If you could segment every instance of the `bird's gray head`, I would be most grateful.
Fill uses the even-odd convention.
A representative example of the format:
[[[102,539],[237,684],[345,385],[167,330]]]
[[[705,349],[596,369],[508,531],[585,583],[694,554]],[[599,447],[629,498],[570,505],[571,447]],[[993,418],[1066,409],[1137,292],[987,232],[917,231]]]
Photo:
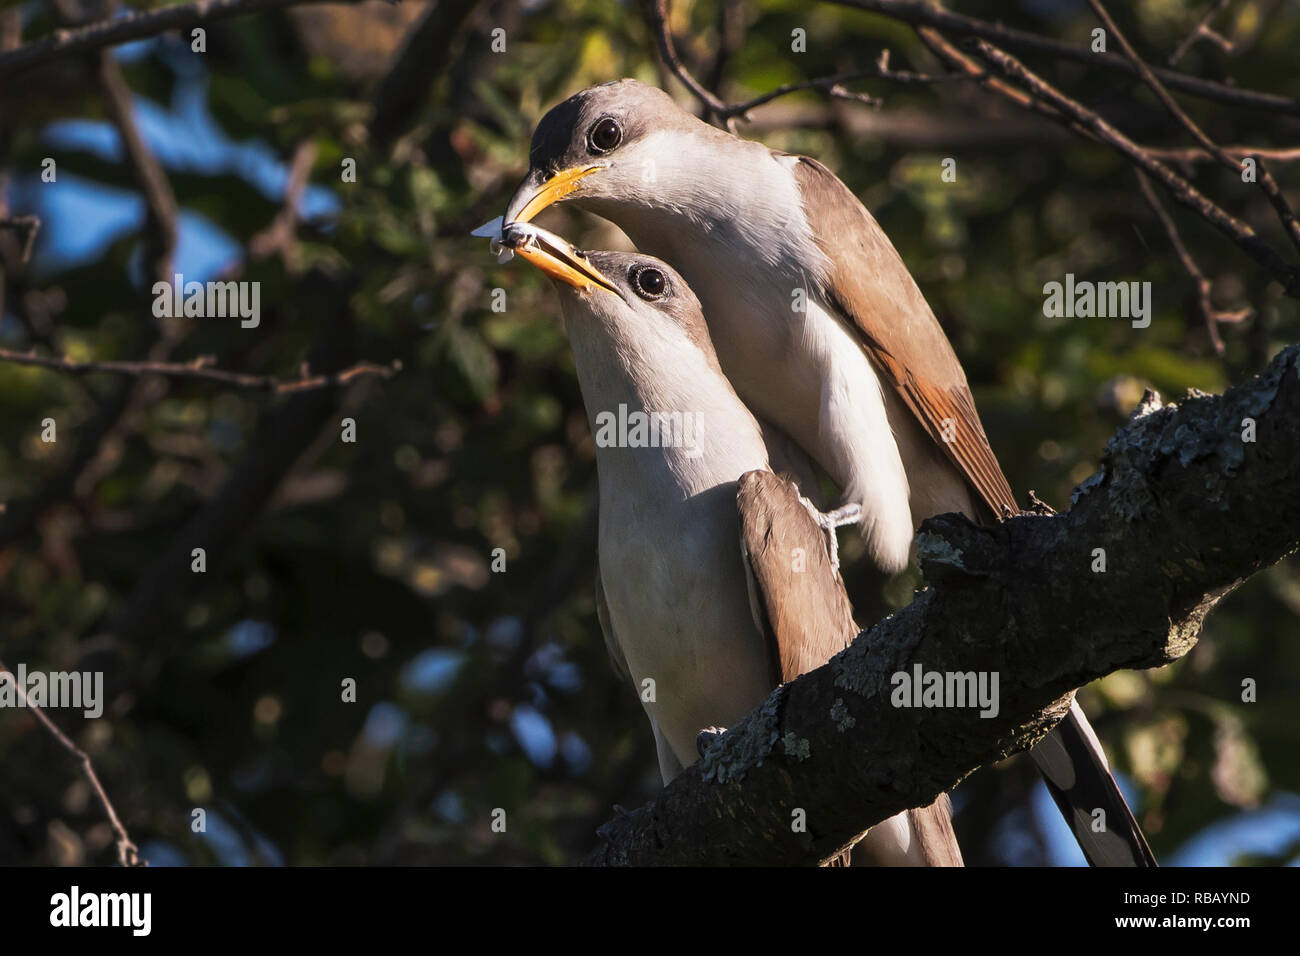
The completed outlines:
[[[570,198],[600,211],[599,204],[630,204],[664,202],[663,166],[682,160],[679,153],[701,138],[725,135],[680,109],[666,92],[632,79],[624,79],[583,90],[551,109],[541,120],[532,138],[529,173],[511,198],[504,220],[528,222],[550,204]],[[679,148],[665,147],[664,138],[678,133],[686,134],[673,142]]]

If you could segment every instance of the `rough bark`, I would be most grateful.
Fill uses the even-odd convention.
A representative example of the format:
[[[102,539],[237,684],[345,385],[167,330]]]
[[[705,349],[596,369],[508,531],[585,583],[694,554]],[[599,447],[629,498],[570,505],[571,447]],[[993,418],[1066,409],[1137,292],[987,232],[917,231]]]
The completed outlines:
[[[919,561],[930,585],[907,607],[858,636],[851,646],[822,667],[780,688],[647,806],[618,816],[599,830],[600,843],[586,862],[599,865],[801,865],[826,861],[870,826],[907,808],[926,805],[977,768],[1034,745],[1066,711],[1073,690],[1118,669],[1157,667],[1177,659],[1193,647],[1207,611],[1246,578],[1300,547],[1300,345],[1279,354],[1262,375],[1220,397],[1194,394],[1177,405],[1163,406],[1153,394],[1107,445],[1100,470],[1077,489],[1069,512],[1024,514],[991,528],[978,527],[954,515],[929,520],[921,529]],[[891,677],[918,664],[928,671],[997,673],[999,713],[986,719],[970,708],[895,708]],[[1094,571],[1097,548],[1105,551],[1105,572]],[[804,811],[806,831],[791,826],[796,810]],[[1243,440],[1246,418],[1254,421],[1254,442]]]

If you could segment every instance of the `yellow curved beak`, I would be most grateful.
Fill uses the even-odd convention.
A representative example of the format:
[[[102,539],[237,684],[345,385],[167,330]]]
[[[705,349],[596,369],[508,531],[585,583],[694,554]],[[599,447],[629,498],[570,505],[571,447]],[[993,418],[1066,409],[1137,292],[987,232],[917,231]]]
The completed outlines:
[[[538,186],[533,185],[537,174],[531,174],[522,184],[510,201],[505,218],[506,222],[529,222],[545,208],[562,200],[577,189],[580,180],[604,168],[602,164],[576,167],[560,171]],[[520,203],[521,207],[516,211],[515,206]]]
[[[501,242],[552,278],[584,291],[598,287],[619,295],[617,287],[598,271],[585,257],[562,238],[530,224],[515,222],[506,227]]]

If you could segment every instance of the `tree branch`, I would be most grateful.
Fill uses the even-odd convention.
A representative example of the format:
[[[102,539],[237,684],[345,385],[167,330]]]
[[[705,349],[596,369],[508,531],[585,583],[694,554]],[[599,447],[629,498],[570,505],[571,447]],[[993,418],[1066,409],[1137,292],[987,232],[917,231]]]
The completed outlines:
[[[727,115],[728,105],[696,79],[679,58],[668,24],[668,0],[641,0],[643,15],[655,37],[660,58],[664,64],[690,92],[716,116],[724,121],[730,131],[735,132],[733,118]]]
[[[1220,46],[1223,51],[1230,54],[1233,48],[1232,43],[1213,30],[1209,25],[1227,6],[1230,0],[1215,0],[1197,24],[1180,43],[1169,57],[1168,63],[1172,68],[1187,53],[1197,40],[1204,38]]]
[[[1036,744],[1064,714],[1074,689],[1118,669],[1156,667],[1177,659],[1194,645],[1207,612],[1243,580],[1300,547],[1300,346],[1291,346],[1276,357],[1264,374],[1220,397],[1193,395],[1179,405],[1162,406],[1152,393],[1132,419],[1107,445],[1100,470],[1075,491],[1073,508],[1062,514],[1023,514],[991,527],[978,527],[955,515],[926,521],[920,535],[920,563],[930,585],[907,607],[864,633],[832,661],[775,691],[647,806],[617,817],[601,829],[591,864],[814,864],[832,857],[864,830],[904,809],[926,805],[977,768]],[[892,705],[892,674],[912,672],[914,666],[938,672],[976,672],[998,676],[998,714],[984,720],[967,708],[899,708]],[[804,810],[807,832],[793,832],[794,810]],[[1244,419],[1255,420],[1254,442],[1243,441]],[[1106,571],[1094,574],[1099,548],[1106,557]]]
[[[264,390],[278,394],[283,394],[346,385],[359,378],[376,376],[386,380],[394,377],[403,368],[399,359],[386,366],[363,362],[339,372],[312,374],[304,367],[299,378],[287,380],[269,376],[233,372],[210,367],[215,357],[203,356],[188,363],[174,363],[150,361],[101,361],[79,362],[56,356],[41,356],[32,352],[22,353],[0,348],[0,361],[46,368],[76,375],[103,373],[134,376],[159,375],[174,378],[192,378],[244,388]]]
[[[1228,154],[1222,147],[1212,141],[1178,104],[1145,62],[1141,58],[1109,14],[1101,0],[1089,0],[1090,5],[1103,25],[1115,38],[1140,77],[1166,109],[1205,151],[1234,173],[1241,175],[1241,161]],[[1268,198],[1293,245],[1300,251],[1300,227],[1294,213],[1271,174],[1265,167],[1261,158],[1256,157],[1258,176],[1257,182]]]
[[[452,48],[464,25],[483,0],[438,0],[408,33],[401,49],[373,97],[373,112],[369,127],[371,140],[377,148],[385,148],[402,135],[415,123],[420,107],[424,104],[452,56]]]
[[[1223,355],[1225,350],[1223,341],[1218,329],[1218,323],[1242,323],[1254,313],[1250,308],[1229,312],[1215,309],[1211,298],[1212,284],[1200,268],[1184,242],[1172,218],[1160,202],[1148,178],[1140,171],[1135,171],[1139,185],[1148,204],[1159,220],[1183,268],[1193,280],[1197,293],[1197,306],[1212,344],[1217,354]]]
[[[1176,201],[1194,211],[1229,238],[1280,282],[1288,296],[1300,299],[1300,270],[1288,262],[1250,226],[1227,212],[1199,191],[1188,181],[1154,158],[1141,146],[1131,140],[1096,113],[1062,93],[1008,54],[983,40],[974,40],[971,49],[1001,75],[1025,88],[1034,97],[1047,103],[1061,114],[1061,121],[1068,125],[1081,127],[1123,155],[1131,162],[1165,186]]]
[[[18,262],[24,264],[29,261],[36,237],[41,225],[41,221],[37,216],[21,216],[0,218],[0,230],[14,231],[18,242]]]
[[[1056,61],[1065,60],[1130,74],[1135,72],[1132,64],[1124,58],[1111,54],[1097,54],[1088,49],[946,10],[931,0],[829,0],[834,4],[883,15],[912,25],[934,27],[946,33],[994,41],[1000,46],[1023,53],[1039,53]],[[1274,94],[1240,89],[1167,69],[1158,68],[1153,71],[1167,87],[1204,98],[1238,106],[1300,116],[1300,100]]]
[[[95,770],[89,755],[75,744],[50,718],[41,707],[31,703],[23,687],[18,684],[17,679],[4,663],[0,660],[0,675],[12,682],[23,705],[60,745],[77,759],[87,780],[103,807],[115,836],[119,863],[125,867],[148,865],[139,857],[137,845],[131,840]]]
[[[355,3],[361,0],[198,0],[194,3],[139,13],[135,13],[73,29],[60,29],[41,39],[0,55],[0,78],[4,78],[60,57],[92,51],[105,47],[154,36],[172,29],[183,29],[204,25],[239,16],[297,5],[323,3]]]

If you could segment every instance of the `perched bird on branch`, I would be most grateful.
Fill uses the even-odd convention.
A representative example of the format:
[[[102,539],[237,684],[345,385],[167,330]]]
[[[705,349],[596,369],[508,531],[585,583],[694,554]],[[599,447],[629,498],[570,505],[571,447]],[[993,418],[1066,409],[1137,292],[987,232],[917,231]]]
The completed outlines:
[[[552,109],[537,126],[530,149],[530,171],[507,205],[504,223],[527,222],[552,203],[566,200],[615,222],[641,250],[671,263],[698,294],[722,371],[753,414],[783,432],[827,472],[859,510],[862,533],[872,562],[884,573],[900,572],[908,563],[915,529],[926,516],[957,511],[979,522],[994,522],[1019,510],[981,423],[960,362],[910,273],[878,223],[843,183],[816,160],[776,151],[710,126],[681,109],[665,92],[630,79],[582,90]],[[1154,865],[1154,859],[1077,704],[1051,737],[1031,753],[1090,863],[1100,865]]]

